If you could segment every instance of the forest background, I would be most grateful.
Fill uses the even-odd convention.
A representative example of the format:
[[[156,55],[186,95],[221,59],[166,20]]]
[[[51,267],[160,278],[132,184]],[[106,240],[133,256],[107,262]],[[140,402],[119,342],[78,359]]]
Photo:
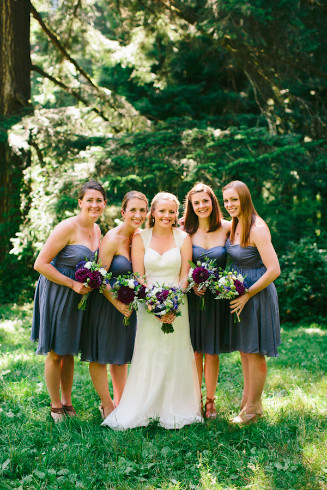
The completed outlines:
[[[233,179],[243,180],[250,188],[256,208],[271,228],[272,239],[281,263],[282,275],[277,281],[283,322],[296,322],[306,317],[320,321],[327,317],[327,249],[327,160],[326,127],[327,64],[326,49],[327,5],[320,1],[242,0],[148,0],[64,0],[3,0],[0,9],[0,244],[0,303],[11,302],[24,303],[32,300],[37,275],[33,270],[33,261],[55,223],[76,213],[77,191],[86,180],[95,178],[105,186],[109,205],[100,223],[103,233],[116,224],[123,195],[132,188],[144,192],[150,200],[159,190],[170,190],[182,200],[193,184],[202,181],[212,186],[221,204],[221,187]]]

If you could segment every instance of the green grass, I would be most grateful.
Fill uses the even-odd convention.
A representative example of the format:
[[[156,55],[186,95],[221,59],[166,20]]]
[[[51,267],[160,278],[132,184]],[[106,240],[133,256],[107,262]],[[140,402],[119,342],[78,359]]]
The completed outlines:
[[[43,375],[44,357],[34,355],[35,347],[29,340],[32,306],[8,305],[0,308],[0,489],[68,489],[72,487],[84,489],[159,489],[327,489],[327,385],[326,381],[327,361],[327,326],[307,323],[300,326],[283,328],[279,359],[268,359],[268,378],[264,398],[265,416],[254,426],[232,427],[227,423],[231,415],[237,413],[240,402],[242,379],[238,353],[221,356],[220,384],[217,389],[217,405],[219,412],[218,420],[173,431],[164,430],[155,425],[118,433],[100,426],[99,401],[90,380],[87,365],[77,360],[74,387],[74,405],[80,417],[58,425],[53,424],[49,416],[49,400]]]

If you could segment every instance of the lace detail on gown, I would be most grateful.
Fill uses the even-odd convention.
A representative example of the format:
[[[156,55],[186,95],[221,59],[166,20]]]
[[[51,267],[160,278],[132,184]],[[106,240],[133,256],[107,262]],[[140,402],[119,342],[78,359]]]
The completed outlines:
[[[151,419],[157,419],[162,427],[169,429],[181,428],[185,425],[203,421],[200,414],[200,394],[193,352],[191,345],[189,332],[187,300],[182,307],[182,315],[174,320],[174,334],[164,334],[161,330],[161,323],[152,315],[146,312],[144,307],[139,307],[135,346],[130,371],[124,392],[119,405],[107,418],[102,424],[119,430],[148,425]],[[179,281],[179,275],[181,263],[180,248],[187,234],[179,230],[173,230],[176,246],[162,254],[149,247],[152,235],[152,229],[145,229],[142,234],[145,249],[144,262],[148,286],[155,283],[177,285]]]

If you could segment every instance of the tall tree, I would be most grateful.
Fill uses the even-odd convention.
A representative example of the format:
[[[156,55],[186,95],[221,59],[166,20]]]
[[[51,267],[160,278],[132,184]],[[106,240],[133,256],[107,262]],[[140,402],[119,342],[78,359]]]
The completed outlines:
[[[29,104],[30,94],[30,4],[29,0],[1,0],[0,7],[0,166],[1,170],[0,177],[0,231],[2,238],[0,245],[0,256],[4,257],[9,250],[10,244],[9,239],[18,228],[20,220],[20,186],[22,178],[22,173],[26,160],[15,155],[12,151],[8,141],[8,129],[18,121],[25,112]]]

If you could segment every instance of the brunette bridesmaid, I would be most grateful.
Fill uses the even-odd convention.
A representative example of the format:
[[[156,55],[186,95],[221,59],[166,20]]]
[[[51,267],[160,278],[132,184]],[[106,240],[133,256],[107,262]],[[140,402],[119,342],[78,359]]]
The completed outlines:
[[[218,378],[220,353],[229,351],[228,342],[229,336],[228,332],[229,324],[229,303],[224,300],[215,300],[212,294],[204,289],[200,290],[195,286],[189,296],[190,333],[196,361],[200,390],[204,371],[206,390],[206,399],[204,415],[208,418],[215,418],[217,414],[215,404],[215,394]],[[192,242],[192,260],[195,264],[198,260],[203,261],[206,257],[214,261],[217,268],[225,268],[226,262],[226,254],[225,245],[230,223],[222,218],[221,211],[216,197],[210,186],[200,183],[192,188],[188,193],[185,200],[184,227],[185,231],[190,234]],[[204,295],[205,301],[205,310],[201,311],[199,307],[200,299]]]
[[[127,365],[131,360],[133,353],[136,328],[136,314],[131,312],[128,306],[115,299],[110,291],[110,284],[103,294],[96,291],[92,293],[84,320],[81,344],[81,360],[90,362],[89,369],[92,381],[101,400],[100,411],[104,420],[119,403],[125,386],[127,376]],[[99,252],[99,257],[104,267],[112,273],[111,285],[119,275],[129,274],[132,270],[130,252],[132,238],[144,222],[146,217],[148,204],[147,198],[143,193],[136,191],[130,191],[124,196],[121,212],[123,219],[123,223],[109,231],[102,240]],[[114,399],[112,400],[109,391],[108,385],[107,364],[109,364],[113,387]],[[131,314],[130,322],[127,326],[123,324],[124,316],[128,318]]]
[[[41,274],[36,289],[31,340],[39,342],[36,353],[46,355],[45,366],[45,378],[51,401],[51,410],[50,415],[55,422],[61,421],[65,415],[76,415],[71,399],[74,370],[74,356],[78,354],[84,312],[77,307],[82,295],[88,293],[90,289],[74,279],[77,264],[84,259],[93,260],[100,243],[100,229],[95,223],[105,209],[106,197],[103,187],[97,181],[89,181],[83,185],[78,197],[79,214],[63,221],[56,226],[50,235],[35,262],[34,267]]]

